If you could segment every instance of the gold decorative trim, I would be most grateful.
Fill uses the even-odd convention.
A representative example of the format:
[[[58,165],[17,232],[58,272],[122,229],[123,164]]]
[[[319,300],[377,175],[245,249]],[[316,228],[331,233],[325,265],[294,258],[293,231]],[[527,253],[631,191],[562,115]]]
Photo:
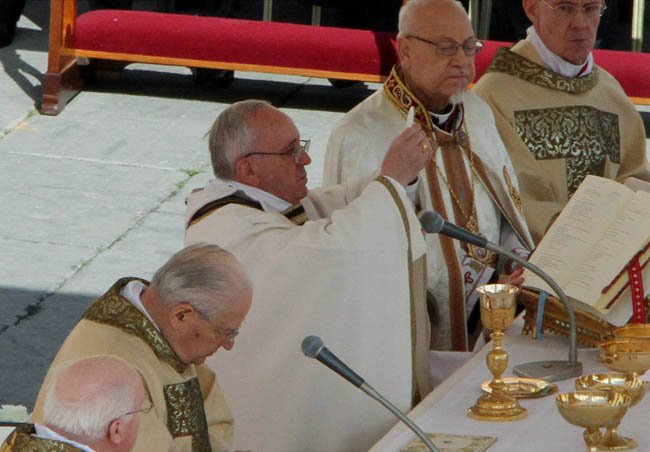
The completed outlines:
[[[543,87],[567,92],[577,94],[585,93],[595,87],[598,82],[599,76],[599,68],[595,66],[590,74],[584,77],[578,78],[569,78],[558,74],[512,51],[506,47],[501,47],[496,51],[495,55],[486,72],[503,73],[513,76],[527,82]]]
[[[303,225],[308,219],[307,215],[304,208],[302,204],[298,203],[286,209],[282,212],[282,216],[283,215],[293,223],[299,226]]]
[[[183,363],[163,336],[147,318],[131,303],[120,295],[120,290],[128,283],[133,280],[138,280],[149,286],[148,281],[137,278],[127,277],[120,279],[103,295],[94,302],[84,314],[82,318],[91,321],[112,326],[141,339],[152,349],[158,358],[173,367],[177,372],[182,373],[187,369],[187,365]]]
[[[164,385],[163,390],[166,402],[168,417],[167,419],[168,429],[174,438],[185,436],[192,436],[192,452],[211,452],[211,448],[209,440],[208,427],[204,407],[202,394],[198,377],[194,377],[183,383]]]
[[[520,194],[512,182],[510,175],[506,166],[503,166],[503,176],[511,198],[515,206],[519,212],[523,215],[523,209]]]
[[[54,440],[38,438],[33,436],[36,432],[33,424],[26,424],[18,426],[2,444],[0,447],[0,452],[81,452],[81,450],[69,444]]]
[[[617,115],[588,106],[570,106],[551,108],[516,111],[514,115],[516,132],[537,160],[558,159],[566,159],[567,188],[570,196],[576,190],[587,174],[603,176],[607,159],[617,165],[621,162],[619,120]]]

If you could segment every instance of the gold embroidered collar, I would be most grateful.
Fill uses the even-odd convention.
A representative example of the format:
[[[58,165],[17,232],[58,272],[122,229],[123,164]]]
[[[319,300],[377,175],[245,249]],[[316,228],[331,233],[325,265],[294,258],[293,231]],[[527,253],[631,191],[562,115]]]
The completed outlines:
[[[37,434],[33,424],[24,424],[18,425],[2,445],[1,451],[27,451],[50,452],[80,452],[80,449],[66,443],[54,440],[35,437],[31,435]]]
[[[399,76],[398,71],[398,65],[394,65],[388,78],[384,83],[383,88],[387,97],[402,114],[405,119],[409,109],[413,106],[415,114],[413,119],[422,125],[431,140],[437,143],[442,147],[454,145],[467,146],[468,137],[464,129],[464,111],[460,112],[461,118],[454,132],[450,133],[440,129],[434,124],[428,111],[426,108],[409,89]],[[462,104],[458,106],[462,109]]]
[[[159,359],[173,367],[177,372],[182,373],[189,367],[182,362],[169,343],[142,312],[126,299],[120,295],[120,290],[128,283],[133,280],[139,280],[148,286],[150,282],[137,278],[128,277],[120,279],[103,295],[94,302],[83,315],[84,319],[112,326],[141,339],[149,346]]]
[[[581,94],[590,90],[598,83],[599,73],[599,68],[594,65],[592,72],[587,76],[580,78],[568,78],[558,74],[516,53],[505,47],[501,47],[496,51],[495,56],[485,72],[503,73],[508,74],[530,83],[543,87],[567,92],[575,94]]]

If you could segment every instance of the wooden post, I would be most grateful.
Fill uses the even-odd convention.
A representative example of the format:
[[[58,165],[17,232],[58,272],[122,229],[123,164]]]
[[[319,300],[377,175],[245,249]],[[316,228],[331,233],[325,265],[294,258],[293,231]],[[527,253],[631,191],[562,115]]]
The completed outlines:
[[[76,57],[63,55],[62,50],[69,46],[73,37],[77,11],[76,0],[50,0],[50,22],[49,41],[48,70],[44,77],[42,99],[40,110],[42,114],[51,115],[56,115],[62,111],[66,103],[83,88]]]

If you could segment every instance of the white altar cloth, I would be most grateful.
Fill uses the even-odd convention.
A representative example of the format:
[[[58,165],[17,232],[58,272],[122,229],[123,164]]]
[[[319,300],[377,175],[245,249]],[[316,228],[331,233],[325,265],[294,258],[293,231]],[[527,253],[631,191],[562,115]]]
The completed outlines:
[[[555,382],[559,389],[555,394],[535,399],[520,399],[520,405],[528,410],[528,418],[519,421],[498,423],[477,421],[467,417],[466,411],[482,393],[480,387],[483,382],[492,378],[485,362],[485,356],[493,345],[489,343],[415,407],[408,415],[424,432],[498,437],[496,442],[486,452],[584,452],[586,448],[582,435],[583,429],[568,424],[560,415],[555,405],[556,394],[574,391],[574,378]],[[515,365],[532,361],[568,359],[568,339],[546,334],[541,342],[520,334],[523,322],[519,319],[506,333],[503,345],[509,356],[509,365],[503,377],[515,377],[512,369]],[[623,436],[632,437],[640,445],[636,450],[641,452],[650,450],[650,429],[648,425],[650,410],[650,397],[646,397],[636,406],[631,408],[622,420],[619,431]],[[369,452],[398,452],[415,435],[404,425],[398,422]],[[578,361],[583,362],[583,374],[601,373],[610,371],[598,362],[598,349],[578,349]]]

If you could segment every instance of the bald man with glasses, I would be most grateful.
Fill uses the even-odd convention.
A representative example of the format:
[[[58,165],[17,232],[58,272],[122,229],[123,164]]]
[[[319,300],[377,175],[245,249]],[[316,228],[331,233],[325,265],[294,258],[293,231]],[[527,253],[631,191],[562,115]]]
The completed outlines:
[[[323,179],[326,186],[341,183],[371,174],[380,164],[392,136],[403,127],[410,109],[414,108],[415,120],[426,131],[428,144],[434,151],[433,157],[408,190],[418,209],[437,211],[446,219],[520,254],[526,254],[532,243],[520,209],[517,180],[511,162],[495,127],[491,110],[479,97],[465,90],[475,77],[474,56],[482,50],[482,43],[476,39],[467,14],[460,3],[452,0],[410,0],[400,9],[397,48],[400,61],[381,88],[345,115],[331,133],[327,149]],[[520,274],[495,255],[437,234],[428,234],[426,238],[428,273],[428,299],[432,325],[431,348],[438,351],[469,351],[481,330],[478,312],[476,286],[498,280],[521,284]],[[439,353],[448,366],[437,360],[435,369],[443,369],[435,378],[440,381],[466,358],[466,354]]]
[[[616,80],[607,72],[595,64],[592,52],[601,18],[608,6],[603,1],[523,0],[524,11],[533,24],[527,31],[527,38],[508,48],[499,49],[485,74],[472,90],[492,106],[498,129],[513,162],[520,184],[524,213],[534,240],[538,243],[552,222],[587,175],[595,175],[648,188],[650,169],[646,156],[646,140],[642,119]]]

